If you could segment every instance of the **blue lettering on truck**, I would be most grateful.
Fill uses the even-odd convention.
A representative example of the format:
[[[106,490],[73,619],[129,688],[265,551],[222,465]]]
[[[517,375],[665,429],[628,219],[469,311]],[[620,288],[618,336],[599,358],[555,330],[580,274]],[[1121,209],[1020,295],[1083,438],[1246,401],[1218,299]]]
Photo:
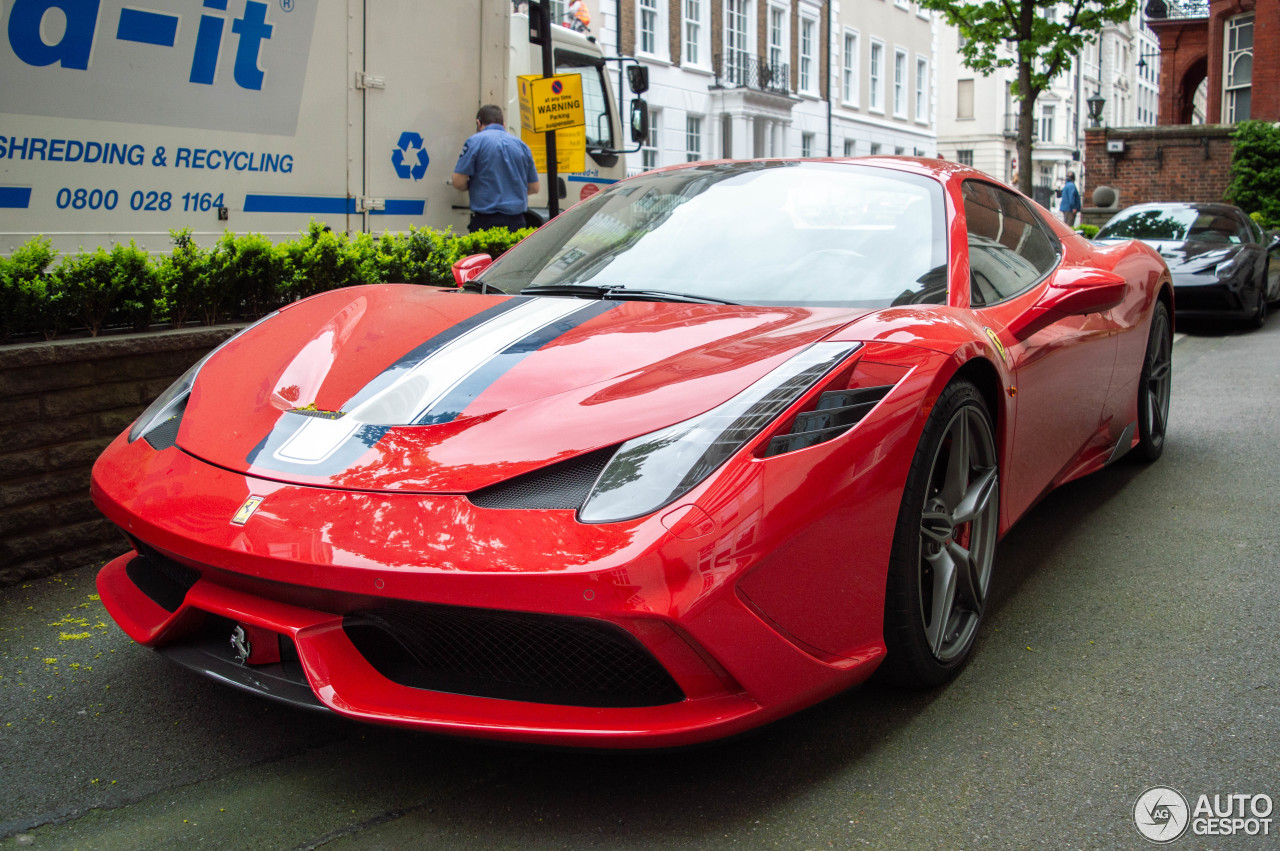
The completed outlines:
[[[15,55],[29,65],[40,67],[57,64],[65,68],[88,70],[99,17],[100,0],[14,0],[8,23],[8,38]],[[266,22],[267,4],[249,0],[241,17],[233,20],[231,30],[239,39],[233,67],[233,79],[241,88],[261,90],[265,75],[258,65],[262,43],[271,38],[274,27]],[[120,10],[115,36],[117,40],[167,47],[175,46],[180,16],[130,8]],[[194,83],[213,84],[225,21],[222,16],[201,15],[189,80]],[[52,44],[45,41],[41,26],[46,14],[56,7],[65,15],[66,25],[60,39]],[[226,12],[227,0],[204,0],[204,7]]]
[[[317,3],[284,3],[259,0],[149,0],[140,6],[128,0],[12,0],[0,3],[0,24],[6,37],[0,43],[0,114],[35,115],[289,136],[296,132],[317,10]]]

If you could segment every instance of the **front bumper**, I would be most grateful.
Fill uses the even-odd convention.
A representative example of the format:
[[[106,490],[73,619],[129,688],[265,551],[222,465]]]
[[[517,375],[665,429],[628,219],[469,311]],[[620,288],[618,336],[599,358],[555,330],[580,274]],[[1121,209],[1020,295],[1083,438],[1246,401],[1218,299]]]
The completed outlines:
[[[740,590],[740,579],[784,561],[758,506],[743,505],[743,482],[726,489],[732,499],[703,494],[702,504],[712,505],[711,535],[682,522],[684,508],[629,523],[588,526],[572,521],[572,512],[479,510],[461,496],[339,492],[262,480],[209,466],[173,447],[159,452],[118,439],[94,468],[94,499],[103,512],[138,543],[138,550],[112,561],[99,573],[98,588],[109,613],[132,638],[216,679],[299,707],[324,708],[354,719],[476,737],[582,746],[671,747],[731,735],[786,715],[865,680],[883,657],[882,623],[885,551],[861,532],[850,534],[835,548],[864,553],[879,569],[813,592],[834,600],[857,598],[861,604],[844,612],[854,626],[839,653],[822,652],[785,630]],[[480,688],[454,670],[434,688],[377,654],[353,627],[363,614],[417,607],[464,616],[569,620],[613,636],[653,663],[676,691],[614,700],[544,692]],[[240,663],[232,649],[231,632],[237,626],[278,642],[282,652]],[[179,576],[176,589],[147,580],[138,560],[165,563]],[[242,526],[230,522],[249,495],[263,496],[261,507]],[[811,562],[815,547],[791,530]],[[757,598],[766,598],[769,582],[757,581]],[[514,634],[507,644],[518,647],[527,641]]]

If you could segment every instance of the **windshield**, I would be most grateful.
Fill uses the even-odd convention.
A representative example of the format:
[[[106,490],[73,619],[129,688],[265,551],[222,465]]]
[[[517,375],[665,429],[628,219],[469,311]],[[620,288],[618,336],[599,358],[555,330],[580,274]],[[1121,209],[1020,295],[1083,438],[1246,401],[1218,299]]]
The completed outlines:
[[[1197,221],[1198,213],[1194,208],[1184,207],[1153,208],[1137,209],[1120,213],[1103,227],[1094,238],[1099,239],[1127,239],[1185,241],[1192,225]]]
[[[501,258],[483,274],[485,285],[513,294],[531,287],[573,287],[652,291],[745,304],[835,306],[871,308],[901,304],[946,301],[946,243],[941,185],[930,179],[881,168],[814,162],[750,162],[712,164],[645,175],[618,184],[561,215]]]
[[[586,146],[610,149],[614,147],[611,116],[603,75],[604,71],[601,60],[562,50],[556,50],[556,74],[580,73],[582,80]]]

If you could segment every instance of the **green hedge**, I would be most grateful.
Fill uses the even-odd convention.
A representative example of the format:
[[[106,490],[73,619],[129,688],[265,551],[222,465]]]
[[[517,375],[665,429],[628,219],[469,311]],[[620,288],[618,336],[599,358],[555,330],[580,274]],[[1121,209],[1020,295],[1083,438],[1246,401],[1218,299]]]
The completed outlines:
[[[399,282],[453,286],[451,265],[462,257],[482,252],[498,257],[532,230],[513,232],[500,228],[464,235],[411,227],[408,233],[381,235],[336,233],[317,221],[296,240],[276,244],[258,234],[226,234],[210,249],[195,245],[188,230],[171,231],[174,247],[170,255],[153,257],[132,243],[58,258],[47,238],[37,237],[0,260],[0,343],[29,338],[52,339],[63,331],[83,331],[95,337],[105,328],[144,330],[160,322],[179,327],[196,321],[204,324],[255,319],[286,303],[324,291],[361,284]]]
[[[1231,181],[1226,193],[1226,199],[1248,211],[1263,228],[1280,228],[1280,126],[1266,121],[1252,120],[1238,123],[1233,133],[1234,145],[1231,166]]]

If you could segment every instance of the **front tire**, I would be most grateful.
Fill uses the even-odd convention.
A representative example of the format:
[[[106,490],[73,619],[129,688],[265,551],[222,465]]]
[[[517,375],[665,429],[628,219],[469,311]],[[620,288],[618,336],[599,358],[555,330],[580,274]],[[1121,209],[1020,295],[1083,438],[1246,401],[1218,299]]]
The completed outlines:
[[[1172,334],[1168,309],[1163,301],[1157,301],[1153,314],[1146,351],[1140,375],[1138,398],[1138,425],[1139,441],[1133,453],[1138,461],[1151,462],[1157,460],[1163,452],[1171,394],[1171,362]]]
[[[975,640],[987,599],[998,532],[999,504],[999,475],[992,420],[983,397],[974,384],[961,379],[946,387],[928,418],[910,468],[895,531],[886,590],[885,637],[888,654],[881,670],[887,679],[900,685],[919,688],[936,686],[954,677],[965,663]]]

